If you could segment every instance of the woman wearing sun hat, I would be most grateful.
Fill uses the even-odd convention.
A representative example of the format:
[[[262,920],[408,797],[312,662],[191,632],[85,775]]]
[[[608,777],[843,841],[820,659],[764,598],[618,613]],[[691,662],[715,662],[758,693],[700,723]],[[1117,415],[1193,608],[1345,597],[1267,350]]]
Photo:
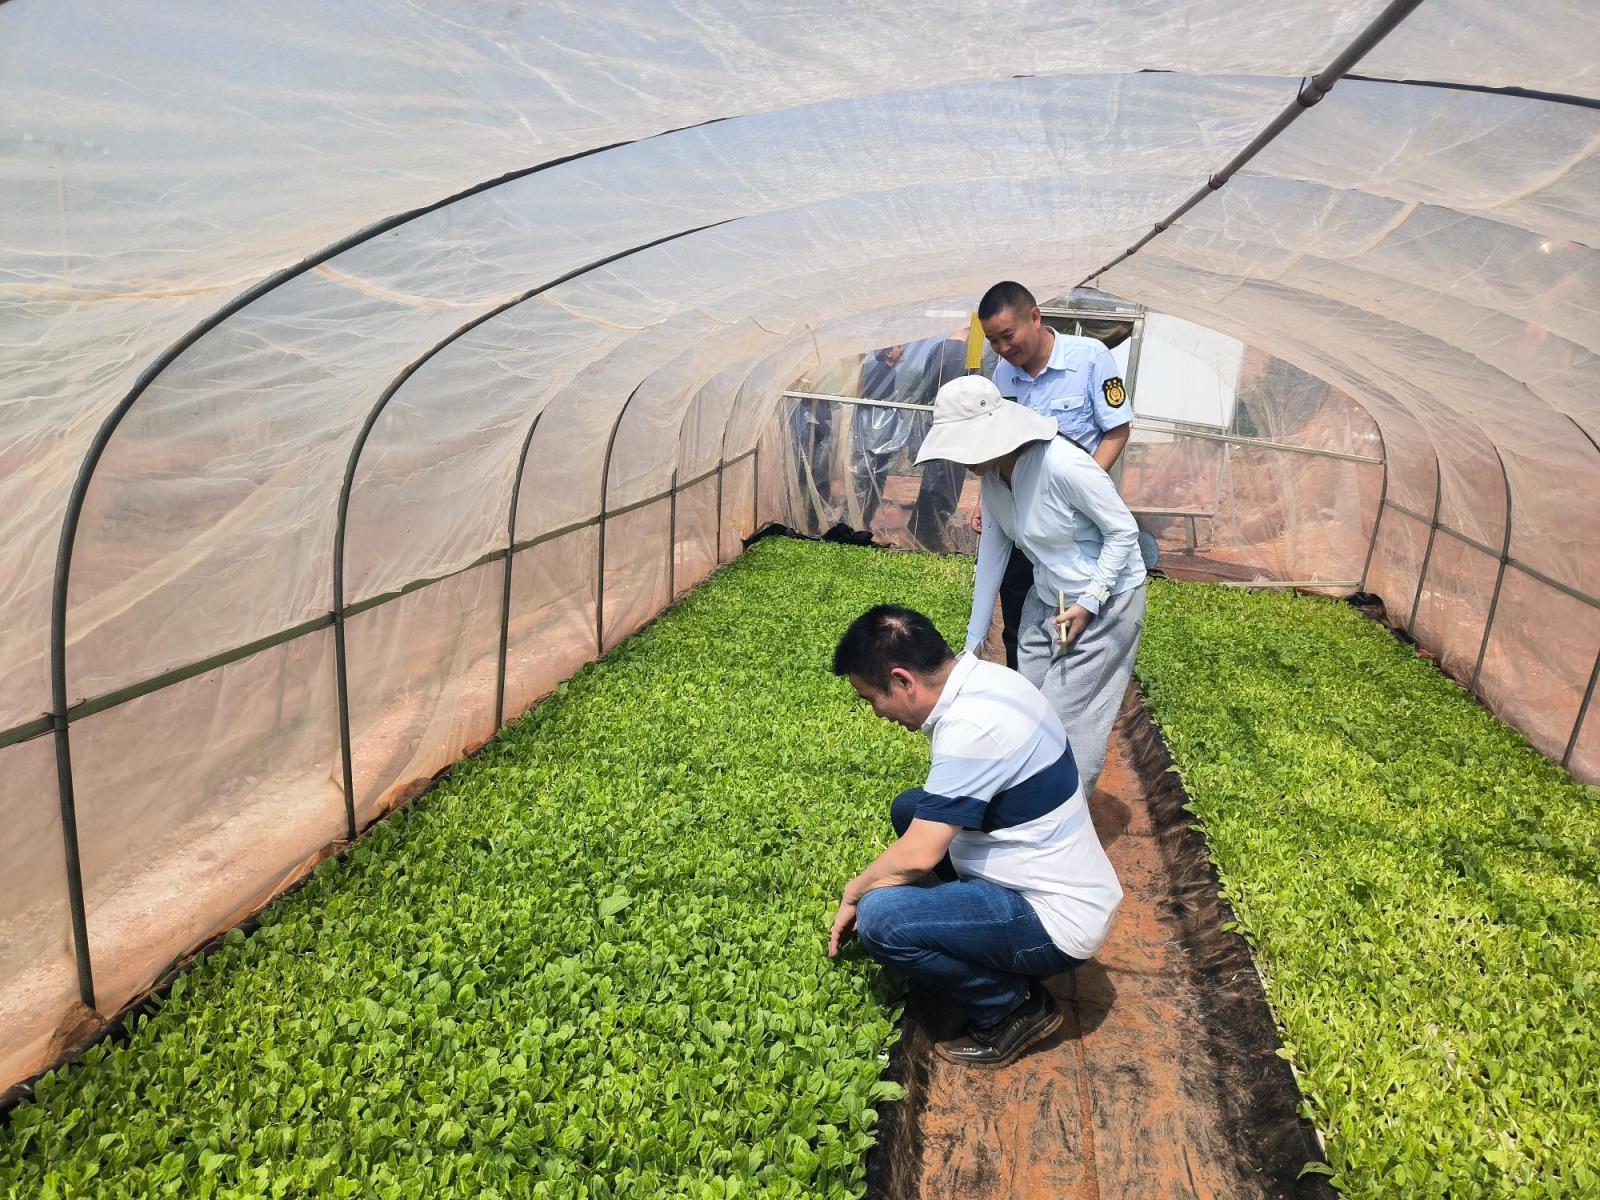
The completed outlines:
[[[986,640],[1003,573],[1014,545],[1033,563],[1033,585],[1024,603],[1018,641],[1018,671],[1045,694],[1064,725],[1086,796],[1092,791],[1104,762],[1108,738],[1131,673],[1145,617],[1145,569],[1138,548],[1138,527],[1107,473],[1081,447],[1059,435],[1056,421],[1003,398],[991,380],[973,374],[946,383],[935,396],[932,427],[915,461],[946,460],[961,463],[982,479],[982,521],[973,605],[964,647],[970,653]]]

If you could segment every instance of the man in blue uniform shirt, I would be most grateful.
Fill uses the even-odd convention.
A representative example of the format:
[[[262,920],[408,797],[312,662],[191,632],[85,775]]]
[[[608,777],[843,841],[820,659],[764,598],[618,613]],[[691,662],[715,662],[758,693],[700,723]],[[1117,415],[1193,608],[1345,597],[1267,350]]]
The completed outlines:
[[[1004,281],[991,287],[980,300],[977,314],[989,343],[1000,358],[992,378],[1001,395],[1056,421],[1061,433],[1085,449],[1109,475],[1126,445],[1134,416],[1120,371],[1107,348],[1096,339],[1061,334],[1044,323],[1034,295],[1015,281]],[[1033,568],[1021,551],[1015,550],[1003,580],[1000,598],[1007,665],[1016,668],[1018,629],[1023,601],[1032,582]],[[979,514],[974,514],[973,527],[981,531]],[[1153,565],[1153,556],[1146,555],[1147,565]]]

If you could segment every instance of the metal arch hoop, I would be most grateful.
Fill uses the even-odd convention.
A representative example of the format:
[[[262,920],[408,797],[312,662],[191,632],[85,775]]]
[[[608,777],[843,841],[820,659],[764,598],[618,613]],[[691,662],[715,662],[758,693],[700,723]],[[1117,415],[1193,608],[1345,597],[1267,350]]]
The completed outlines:
[[[348,836],[355,838],[357,831],[354,801],[346,645],[344,566],[348,511],[355,476],[362,451],[382,412],[404,384],[425,364],[463,336],[509,310],[560,285],[631,255],[728,223],[719,221],[670,234],[603,257],[526,291],[467,322],[442,339],[398,374],[371,407],[351,449],[339,495],[333,554],[333,605],[337,698]]]

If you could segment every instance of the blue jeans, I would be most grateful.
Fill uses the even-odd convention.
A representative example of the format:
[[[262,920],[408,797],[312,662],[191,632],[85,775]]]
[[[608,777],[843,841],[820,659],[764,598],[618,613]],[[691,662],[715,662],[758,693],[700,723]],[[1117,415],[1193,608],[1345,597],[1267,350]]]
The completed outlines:
[[[876,961],[935,991],[962,1008],[977,1028],[993,1028],[1025,1001],[1032,979],[1065,972],[1081,964],[1054,945],[1031,905],[1018,893],[985,880],[957,880],[876,889],[863,897],[857,912],[857,934],[866,950]],[[905,833],[913,814],[903,795],[891,810],[897,835]]]

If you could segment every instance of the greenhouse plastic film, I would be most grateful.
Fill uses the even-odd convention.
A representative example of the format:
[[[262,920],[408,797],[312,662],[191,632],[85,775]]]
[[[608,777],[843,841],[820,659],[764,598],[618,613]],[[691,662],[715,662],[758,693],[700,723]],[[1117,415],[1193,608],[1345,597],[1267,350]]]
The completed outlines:
[[[718,483],[714,477],[694,484],[678,492],[676,499],[674,562],[674,599],[685,594],[714,571],[718,564],[717,524],[718,518]]]
[[[76,722],[72,726],[77,821],[97,1009],[107,1016],[144,991],[175,959],[249,915],[345,833],[335,706],[332,630],[324,629]]]
[[[1479,685],[1480,694],[1493,711],[1526,733],[1536,748],[1558,760],[1563,756],[1579,713],[1600,644],[1600,609],[1575,599],[1513,569],[1507,570],[1490,635]]]
[[[79,1004],[60,815],[55,793],[54,741],[45,737],[0,749],[0,811],[6,815],[7,834],[0,846],[0,1016],[0,1089],[49,1065],[59,1055],[89,1015]]]
[[[512,559],[512,585],[506,661],[506,719],[511,719],[549,693],[595,655],[595,600],[597,573],[598,528],[589,526],[519,551]]]
[[[348,618],[346,628],[352,760],[358,828],[425,790],[438,771],[484,743],[498,727],[494,715],[504,565],[493,561]]]
[[[1404,630],[1409,626],[1416,591],[1430,536],[1430,526],[1387,506],[1381,514],[1366,580],[1366,590],[1383,598],[1389,622]]]
[[[741,553],[743,540],[754,532],[755,522],[753,508],[755,463],[752,455],[724,467],[721,497],[721,533],[718,558],[723,562],[731,561]]]
[[[1449,535],[1436,536],[1411,635],[1436,655],[1440,667],[1458,681],[1470,685],[1477,666],[1489,605],[1494,594],[1499,565],[1496,559]]]
[[[671,516],[668,499],[661,499],[636,510],[606,518],[604,542],[604,625],[601,649],[608,652],[661,611],[671,600],[668,577],[669,563],[673,550],[669,533]]]

